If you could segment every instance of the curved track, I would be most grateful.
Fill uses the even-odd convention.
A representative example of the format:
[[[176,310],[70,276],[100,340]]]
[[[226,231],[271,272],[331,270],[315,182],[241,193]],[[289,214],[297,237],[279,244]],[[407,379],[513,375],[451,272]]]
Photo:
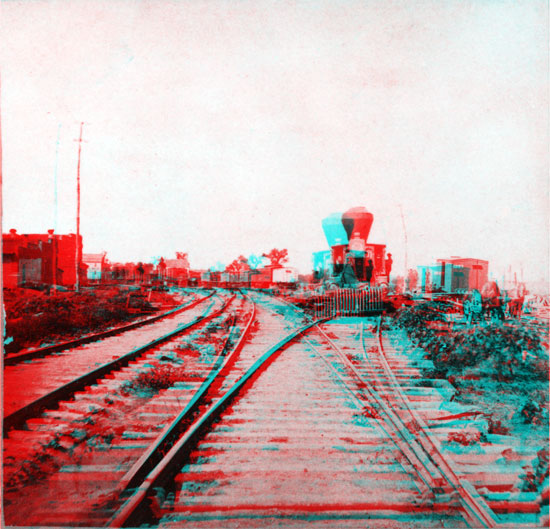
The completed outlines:
[[[304,523],[344,527],[363,527],[366,520],[395,527],[434,526],[444,521],[465,527],[461,505],[448,496],[436,501],[424,482],[426,478],[411,461],[417,464],[405,442],[397,443],[399,450],[386,452],[387,443],[396,442],[396,436],[378,416],[364,412],[363,388],[335,346],[313,322],[287,336],[271,348],[201,416],[112,518],[109,525],[116,527],[136,525],[144,521],[162,526],[227,527],[299,526]]]
[[[475,527],[495,527],[497,524],[487,506],[479,496],[457,478],[445,459],[438,450],[409,405],[382,351],[380,341],[378,341],[376,360],[372,360],[374,348],[370,348],[367,355],[367,346],[363,338],[363,327],[361,323],[361,339],[364,361],[362,368],[367,370],[368,376],[360,371],[342,350],[321,330],[325,339],[329,341],[341,359],[354,374],[357,380],[359,389],[363,391],[362,399],[370,415],[379,419],[384,425],[385,430],[390,434],[394,443],[408,460],[435,499],[438,495],[447,496],[456,490],[470,526]]]
[[[235,296],[225,301],[221,298],[214,304],[210,302],[194,319],[156,340],[132,352],[132,358],[125,354],[122,362],[107,363],[108,372],[100,376],[94,375],[96,381],[66,395],[59,388],[54,390],[51,405],[48,410],[27,419],[23,429],[12,429],[4,441],[4,483],[5,515],[9,523],[26,525],[31,514],[36,525],[48,524],[48,516],[52,516],[52,524],[75,525],[79,519],[71,514],[55,521],[56,511],[52,504],[59,502],[61,510],[65,513],[64,492],[71,485],[85,497],[101,489],[100,482],[118,482],[120,458],[138,458],[148,446],[149,441],[158,437],[162,422],[176,415],[214,368],[222,355],[230,348],[240,329],[235,326],[240,321],[236,313],[226,314]],[[135,383],[152,371],[157,373],[155,381],[162,376],[178,376],[174,379],[175,391],[158,393]],[[92,461],[97,454],[108,455],[116,464]],[[192,330],[194,334],[191,339],[181,335]],[[243,298],[238,309],[244,311],[246,302]],[[36,497],[50,498],[49,503]],[[42,481],[53,474],[47,482]]]
[[[122,435],[116,431],[102,457],[101,449],[82,454],[79,464],[66,465],[30,493],[40,497],[23,512],[15,512],[8,502],[7,521],[16,525],[21,520],[49,525],[75,525],[133,527],[144,523],[162,527],[232,528],[243,527],[368,527],[497,527],[518,518],[516,514],[535,512],[534,502],[524,502],[515,511],[513,495],[499,502],[491,483],[470,478],[494,467],[491,449],[483,444],[483,452],[462,454],[449,450],[442,435],[476,422],[477,415],[467,410],[459,414],[451,401],[452,388],[434,386],[436,381],[423,382],[420,370],[422,361],[414,351],[396,349],[382,333],[379,318],[309,322],[302,312],[276,299],[258,293],[239,297],[237,312],[224,321],[229,329],[208,359],[184,357],[190,375],[123,416],[127,424]],[[112,381],[103,380],[45,418],[80,412],[94,402],[93,394],[103,396],[131,375],[121,370]],[[173,354],[174,341],[168,341],[156,354],[164,356]],[[62,494],[67,491],[63,502],[43,504],[40,499]],[[499,518],[496,512],[512,513],[515,517]],[[40,421],[30,424],[33,431],[40,431]]]
[[[255,356],[239,354],[245,334],[249,341],[261,347],[276,333],[286,333],[295,323],[274,312],[270,321],[264,321],[262,333],[253,325],[254,311],[246,313],[247,301],[243,299],[235,314],[230,319],[229,335],[214,357],[203,359],[192,363],[184,357],[185,367],[189,366],[189,377],[175,384],[133,411],[122,410],[126,426],[121,426],[121,431],[106,431],[104,418],[99,413],[93,429],[102,431],[103,439],[94,439],[99,443],[89,455],[86,450],[78,456],[78,464],[74,464],[75,458],[73,452],[68,462],[50,477],[20,493],[15,487],[11,495],[7,494],[6,519],[10,524],[22,524],[30,520],[45,525],[102,525],[101,520],[106,521],[112,513],[112,500],[137,481],[155,464],[159,453],[166,451],[201,407],[208,406],[213,394],[208,394],[208,389],[223,379],[227,385],[239,371],[247,369],[255,360]],[[118,372],[113,379],[107,378],[75,395],[75,401],[63,403],[58,410],[45,413],[42,417],[27,423],[32,432],[13,431],[10,439],[16,452],[18,442],[28,444],[28,437],[44,434],[50,436],[61,420],[73,425],[84,417],[84,421],[96,420],[96,416],[90,413],[91,408],[99,409],[106,395],[115,395],[115,400],[127,402],[127,398],[116,394],[118,389],[136,368],[135,361],[128,369]],[[171,340],[155,352],[157,358],[173,354],[174,345]],[[22,508],[21,501],[26,493],[34,499]],[[66,424],[63,428],[65,433],[56,442],[67,443]],[[105,432],[111,437],[105,443]],[[84,441],[94,441],[93,435]],[[144,355],[150,359],[153,352]],[[240,333],[242,338],[235,343]],[[215,318],[210,324],[216,325]],[[222,369],[226,374],[220,376]],[[68,499],[72,494],[74,501]]]

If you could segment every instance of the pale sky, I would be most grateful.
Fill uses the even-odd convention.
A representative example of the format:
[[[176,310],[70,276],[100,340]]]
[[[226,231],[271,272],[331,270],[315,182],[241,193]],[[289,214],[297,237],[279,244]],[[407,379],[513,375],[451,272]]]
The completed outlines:
[[[75,232],[75,197],[79,122],[85,121],[81,171],[82,201],[81,229],[85,252],[107,251],[110,261],[150,260],[161,255],[171,259],[176,251],[187,251],[192,267],[199,268],[276,248],[289,248],[290,262],[304,272],[311,271],[311,252],[328,248],[321,227],[322,217],[360,205],[375,214],[370,242],[385,243],[394,257],[394,271],[427,263],[453,255],[486,259],[497,277],[509,265],[528,279],[548,278],[548,6],[545,0],[323,1],[212,0],[166,1],[62,1],[2,1],[1,102],[3,162],[3,231],[44,232],[55,224],[56,141],[59,133],[57,161],[58,203],[57,233]],[[408,241],[405,246],[400,206],[403,211]]]

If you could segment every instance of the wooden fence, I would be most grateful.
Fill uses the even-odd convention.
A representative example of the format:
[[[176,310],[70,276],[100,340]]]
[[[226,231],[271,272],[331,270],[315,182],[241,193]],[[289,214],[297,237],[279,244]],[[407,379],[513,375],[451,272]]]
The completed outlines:
[[[316,318],[321,318],[343,316],[360,316],[380,313],[385,309],[384,300],[384,289],[380,287],[373,287],[367,290],[345,289],[337,289],[320,296],[315,296],[312,301],[312,305],[314,312]]]

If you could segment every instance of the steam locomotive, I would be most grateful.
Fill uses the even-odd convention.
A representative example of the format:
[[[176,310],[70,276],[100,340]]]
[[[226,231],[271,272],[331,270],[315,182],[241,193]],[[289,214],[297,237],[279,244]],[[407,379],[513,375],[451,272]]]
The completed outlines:
[[[391,254],[386,254],[386,245],[369,243],[368,238],[373,222],[373,215],[362,207],[354,207],[343,213],[334,213],[322,220],[322,226],[330,251],[314,252],[314,267],[315,275],[329,287],[355,286],[359,288],[366,285],[380,285],[388,283],[392,263]]]

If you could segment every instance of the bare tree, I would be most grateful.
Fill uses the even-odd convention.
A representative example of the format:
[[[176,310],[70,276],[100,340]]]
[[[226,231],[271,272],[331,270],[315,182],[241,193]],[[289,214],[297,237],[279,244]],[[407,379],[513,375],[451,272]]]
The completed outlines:
[[[138,273],[140,282],[143,282],[143,278],[145,270],[143,264],[140,262],[139,261],[135,270]]]
[[[286,249],[279,250],[275,248],[270,251],[270,252],[266,254],[262,254],[262,256],[267,258],[270,260],[271,266],[279,268],[283,266],[282,262],[283,263],[288,262],[288,250]]]
[[[249,267],[248,260],[242,255],[241,255],[229,264],[225,269],[226,272],[233,273],[239,273],[250,270],[250,265]]]

